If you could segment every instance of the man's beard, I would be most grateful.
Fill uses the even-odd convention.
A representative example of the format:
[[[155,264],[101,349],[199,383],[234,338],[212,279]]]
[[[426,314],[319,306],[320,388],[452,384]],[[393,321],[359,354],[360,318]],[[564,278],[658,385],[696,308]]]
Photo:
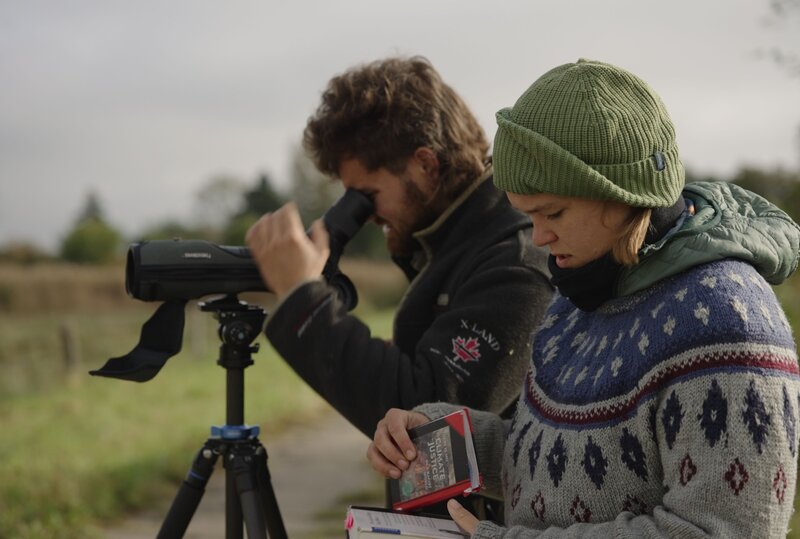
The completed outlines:
[[[439,190],[431,197],[426,196],[417,185],[407,178],[403,178],[404,182],[404,197],[409,213],[409,219],[399,228],[391,228],[386,235],[387,248],[390,254],[395,257],[402,257],[411,256],[419,247],[418,242],[413,238],[413,234],[430,226],[440,215],[444,208],[440,208],[441,204]]]

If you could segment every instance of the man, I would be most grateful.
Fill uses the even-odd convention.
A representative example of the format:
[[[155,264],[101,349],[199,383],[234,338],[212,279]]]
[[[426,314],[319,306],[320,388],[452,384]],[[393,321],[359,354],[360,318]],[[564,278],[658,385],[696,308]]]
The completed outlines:
[[[275,348],[305,381],[368,437],[390,407],[409,408],[429,401],[445,401],[503,414],[513,407],[528,363],[530,334],[537,325],[551,297],[545,254],[531,244],[530,220],[510,207],[505,196],[493,187],[486,135],[465,104],[424,58],[391,58],[355,68],[331,79],[305,129],[304,146],[322,172],[341,179],[345,187],[364,191],[375,203],[374,223],[383,227],[389,252],[411,282],[395,316],[393,342],[372,338],[366,325],[347,312],[334,291],[319,278],[328,256],[328,236],[319,220],[308,237],[294,205],[290,204],[260,219],[247,233],[247,243],[267,285],[281,303],[268,322],[265,333]]]

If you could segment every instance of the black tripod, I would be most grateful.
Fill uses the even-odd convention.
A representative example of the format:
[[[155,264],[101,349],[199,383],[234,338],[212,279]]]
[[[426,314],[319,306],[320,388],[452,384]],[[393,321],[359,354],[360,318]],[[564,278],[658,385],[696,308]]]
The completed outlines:
[[[214,318],[219,321],[218,334],[222,342],[217,363],[226,370],[227,379],[226,396],[226,426],[211,428],[211,435],[197,454],[189,472],[176,495],[157,537],[161,539],[182,538],[200,502],[218,457],[222,455],[226,476],[226,539],[243,539],[243,522],[249,539],[264,539],[268,536],[274,539],[286,539],[287,535],[271,484],[266,449],[258,439],[259,427],[244,425],[244,369],[253,364],[251,353],[258,351],[258,344],[250,345],[261,331],[266,315],[263,309],[239,301],[235,295],[228,296],[200,305],[201,310],[214,313]]]

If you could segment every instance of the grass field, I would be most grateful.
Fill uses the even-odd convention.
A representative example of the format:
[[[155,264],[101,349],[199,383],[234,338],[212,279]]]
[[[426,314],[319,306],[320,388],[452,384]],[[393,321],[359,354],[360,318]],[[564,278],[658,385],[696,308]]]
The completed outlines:
[[[209,425],[224,423],[225,371],[216,365],[217,352],[216,321],[188,305],[183,351],[169,361],[157,378],[143,384],[89,377],[87,371],[101,366],[108,357],[126,354],[136,342],[139,330],[156,306],[132,301],[120,292],[119,268],[53,269],[31,271],[0,266],[0,519],[0,539],[61,539],[86,538],[95,522],[113,520],[130,511],[173,496],[175,485],[185,474],[188,461],[208,434]],[[290,422],[308,419],[325,406],[260,337],[261,351],[254,355],[255,364],[246,370],[246,422],[261,425],[265,436],[272,436]],[[370,305],[391,305],[397,300],[397,276],[365,265],[351,275],[365,295],[363,315],[378,336],[389,336],[392,312],[369,310]],[[800,277],[776,289],[794,328],[800,327]],[[800,539],[800,512],[796,514],[789,537]],[[71,349],[73,361],[65,361],[65,348]]]
[[[0,447],[0,498],[4,507],[0,513],[0,536],[20,538],[83,537],[83,526],[96,518],[112,518],[127,510],[143,506],[154,497],[163,495],[167,483],[174,485],[185,471],[188,460],[212,424],[224,424],[224,371],[211,362],[176,357],[157,378],[145,384],[91,378],[81,384],[5,401],[0,418],[3,432],[11,438]],[[267,431],[279,429],[287,420],[301,419],[320,405],[319,401],[280,361],[270,356],[248,370],[246,416],[250,422],[264,424]]]
[[[0,315],[0,489],[0,538],[28,539],[85,538],[93,523],[111,520],[158,499],[171,498],[199,444],[208,436],[210,425],[225,423],[225,370],[216,365],[217,351],[216,323],[209,314],[189,309],[183,351],[171,359],[154,379],[143,384],[88,376],[87,370],[101,366],[108,357],[126,354],[136,342],[139,329],[155,308],[150,305],[126,310],[108,309],[57,314]],[[261,425],[264,436],[271,436],[291,422],[306,420],[326,406],[259,337],[262,350],[254,355],[255,364],[246,371],[245,418],[248,423]],[[69,368],[62,360],[61,327],[68,325],[80,360]],[[366,315],[378,335],[387,336],[390,332],[391,311]]]

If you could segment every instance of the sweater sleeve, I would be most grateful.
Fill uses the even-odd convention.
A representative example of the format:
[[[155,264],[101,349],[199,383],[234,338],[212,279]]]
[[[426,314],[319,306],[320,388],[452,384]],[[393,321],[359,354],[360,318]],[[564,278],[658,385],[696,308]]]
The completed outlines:
[[[486,263],[475,268],[461,284],[445,309],[425,328],[412,352],[405,353],[393,343],[373,337],[365,324],[346,310],[332,289],[322,282],[310,282],[295,290],[271,317],[266,328],[266,335],[277,351],[306,382],[367,436],[372,436],[376,424],[390,408],[408,409],[426,402],[445,401],[500,413],[514,402],[529,361],[529,335],[542,316],[552,293],[545,276],[529,267],[509,264],[507,257],[494,262],[486,255]],[[503,308],[491,308],[501,302]]]

